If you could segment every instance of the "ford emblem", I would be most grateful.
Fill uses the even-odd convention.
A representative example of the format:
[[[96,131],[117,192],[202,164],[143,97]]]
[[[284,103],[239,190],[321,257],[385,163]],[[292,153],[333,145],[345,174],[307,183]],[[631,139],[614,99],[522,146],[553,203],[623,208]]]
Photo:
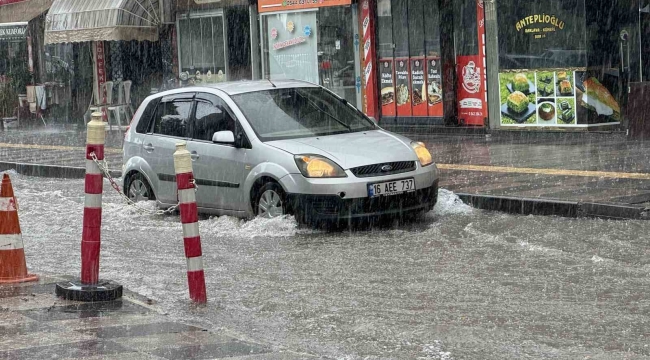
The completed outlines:
[[[392,170],[393,168],[392,166],[387,164],[387,165],[382,166],[381,169],[383,172],[387,172]]]

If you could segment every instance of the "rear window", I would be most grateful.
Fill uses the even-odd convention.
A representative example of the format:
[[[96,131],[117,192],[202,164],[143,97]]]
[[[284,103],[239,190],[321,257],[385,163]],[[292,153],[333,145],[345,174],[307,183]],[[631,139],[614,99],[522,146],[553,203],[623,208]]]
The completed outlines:
[[[147,105],[142,114],[136,126],[136,133],[142,134],[146,133],[150,127],[150,122],[155,111],[157,105],[161,98],[155,98],[150,101]]]

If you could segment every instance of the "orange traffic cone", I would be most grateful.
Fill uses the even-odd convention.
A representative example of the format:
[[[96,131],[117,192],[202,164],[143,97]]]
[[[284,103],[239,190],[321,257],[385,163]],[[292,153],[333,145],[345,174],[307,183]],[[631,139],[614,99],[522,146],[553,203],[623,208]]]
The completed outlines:
[[[17,209],[17,205],[9,175],[4,174],[0,189],[0,284],[25,282],[38,280],[38,276],[29,274],[27,272],[22,239]]]

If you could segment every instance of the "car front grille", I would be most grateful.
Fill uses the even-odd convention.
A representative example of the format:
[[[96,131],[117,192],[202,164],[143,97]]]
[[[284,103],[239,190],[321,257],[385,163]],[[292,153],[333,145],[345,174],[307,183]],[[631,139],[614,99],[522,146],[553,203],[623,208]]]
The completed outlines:
[[[308,197],[304,199],[305,203],[299,206],[303,208],[309,208],[317,214],[327,216],[348,216],[358,214],[367,214],[380,213],[388,211],[399,211],[414,208],[426,204],[435,204],[438,190],[437,183],[432,187],[411,192],[397,195],[372,198],[342,199],[338,196],[316,195]]]
[[[415,161],[401,161],[399,162],[393,162],[376,164],[357,167],[349,169],[355,176],[360,178],[376,176],[383,176],[397,174],[411,171],[415,170]],[[381,169],[389,166],[390,170],[383,170]]]

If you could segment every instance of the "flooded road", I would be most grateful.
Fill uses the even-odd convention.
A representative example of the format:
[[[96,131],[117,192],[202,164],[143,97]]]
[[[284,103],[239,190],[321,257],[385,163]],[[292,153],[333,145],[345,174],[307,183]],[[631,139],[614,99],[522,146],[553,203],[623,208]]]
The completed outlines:
[[[210,329],[228,329],[274,346],[340,359],[650,359],[650,265],[650,222],[597,220],[508,215],[475,210],[463,205],[452,193],[442,190],[438,206],[418,222],[362,231],[325,232],[298,227],[293,219],[256,220],[247,222],[228,217],[203,219],[200,223],[209,305],[197,308],[189,303],[179,216],[157,216],[142,214],[123,204],[115,192],[105,182],[100,276],[120,283],[131,290],[157,300],[161,310],[177,320],[199,324]],[[20,218],[29,270],[39,274],[78,274],[83,204],[83,180],[61,180],[23,177],[14,173],[12,179],[20,207]]]

